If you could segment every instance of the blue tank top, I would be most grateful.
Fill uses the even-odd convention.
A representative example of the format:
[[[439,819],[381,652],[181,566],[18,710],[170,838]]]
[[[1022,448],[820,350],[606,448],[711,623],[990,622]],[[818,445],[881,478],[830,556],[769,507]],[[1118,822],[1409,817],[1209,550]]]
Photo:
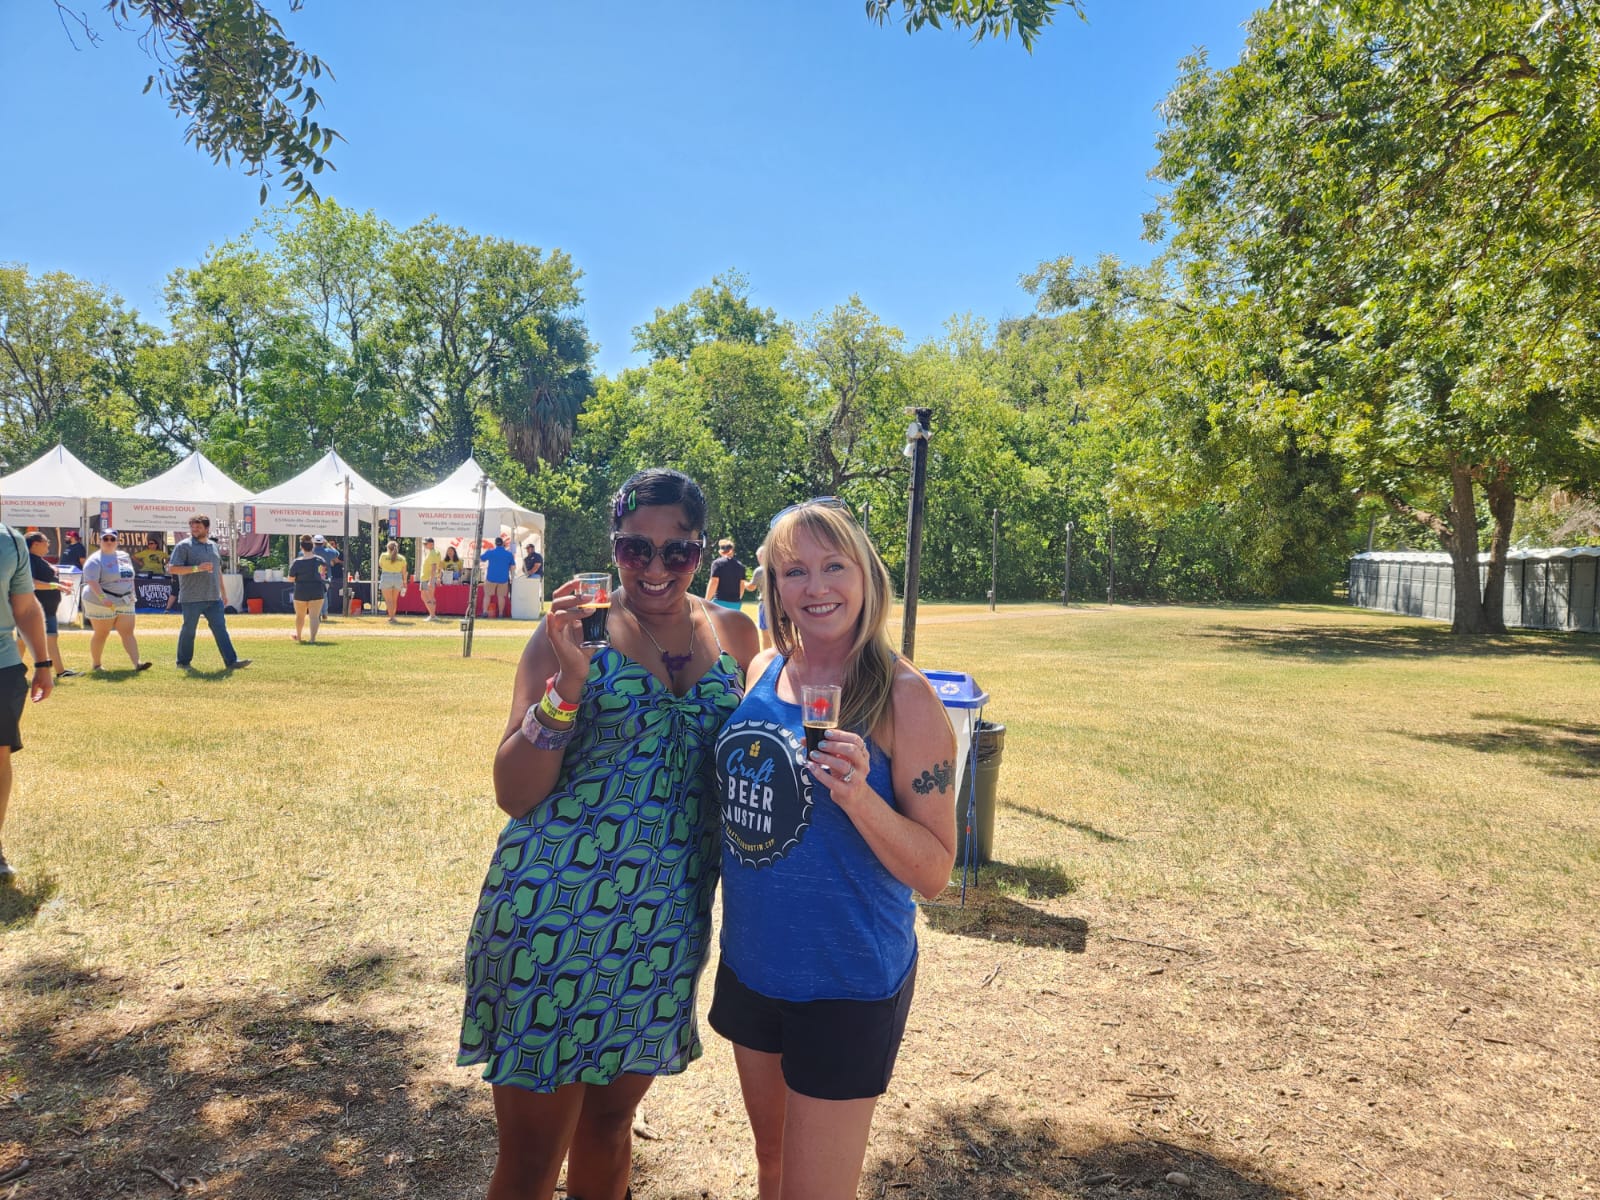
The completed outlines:
[[[743,984],[770,998],[791,1001],[831,999],[882,1000],[897,994],[916,958],[915,908],[910,889],[887,870],[830,795],[825,771],[813,778],[807,767],[800,705],[779,698],[775,686],[786,660],[776,659],[752,687],[719,736],[716,755],[718,796],[723,818],[721,958]],[[894,808],[890,759],[868,738],[871,760],[867,784]]]

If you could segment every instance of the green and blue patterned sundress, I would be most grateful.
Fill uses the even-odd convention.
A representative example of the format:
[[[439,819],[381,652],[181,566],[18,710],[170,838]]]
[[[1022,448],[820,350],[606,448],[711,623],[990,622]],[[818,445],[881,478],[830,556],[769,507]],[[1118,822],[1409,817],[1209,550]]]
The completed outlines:
[[[547,799],[503,829],[484,883],[466,951],[467,986],[458,1065],[484,1064],[485,1079],[545,1093],[573,1082],[606,1085],[625,1073],[678,1073],[702,1053],[695,1017],[696,988],[709,945],[711,908],[720,854],[718,810],[712,796],[712,756],[718,731],[742,698],[742,671],[727,652],[680,698],[641,665],[608,647],[593,658],[581,701],[578,732],[567,748],[556,784]]]

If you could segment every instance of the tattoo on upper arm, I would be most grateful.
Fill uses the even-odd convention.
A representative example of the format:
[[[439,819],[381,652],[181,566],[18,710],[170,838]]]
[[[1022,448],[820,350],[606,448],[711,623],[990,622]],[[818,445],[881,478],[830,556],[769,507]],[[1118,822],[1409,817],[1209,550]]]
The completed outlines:
[[[928,794],[936,790],[942,794],[948,792],[954,779],[954,771],[953,764],[949,759],[940,764],[936,764],[931,770],[924,771],[921,776],[912,782],[912,789],[919,794]]]

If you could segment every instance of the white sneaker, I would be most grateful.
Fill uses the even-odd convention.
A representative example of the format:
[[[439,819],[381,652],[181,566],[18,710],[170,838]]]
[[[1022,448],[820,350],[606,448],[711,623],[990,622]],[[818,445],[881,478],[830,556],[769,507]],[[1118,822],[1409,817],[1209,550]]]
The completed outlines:
[[[3,850],[0,850],[0,884],[9,883],[15,876],[15,871],[4,857]]]

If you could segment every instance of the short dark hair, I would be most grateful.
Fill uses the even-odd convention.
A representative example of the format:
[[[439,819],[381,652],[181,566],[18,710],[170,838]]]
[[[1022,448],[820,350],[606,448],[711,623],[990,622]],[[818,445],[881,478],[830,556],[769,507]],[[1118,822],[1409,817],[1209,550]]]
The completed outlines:
[[[641,507],[681,506],[691,528],[704,535],[706,502],[702,489],[692,478],[679,471],[666,468],[649,468],[636,473],[625,482],[614,498],[612,509],[612,530],[618,530],[627,515]]]
[[[27,534],[24,543],[30,547],[37,543],[44,543],[49,542],[47,538],[42,532],[34,531]]]
[[[208,515],[196,513],[189,518],[189,524],[199,523],[210,529],[211,521]]]
[[[314,544],[311,535],[301,535],[299,542],[299,546],[302,551],[311,550]]]

